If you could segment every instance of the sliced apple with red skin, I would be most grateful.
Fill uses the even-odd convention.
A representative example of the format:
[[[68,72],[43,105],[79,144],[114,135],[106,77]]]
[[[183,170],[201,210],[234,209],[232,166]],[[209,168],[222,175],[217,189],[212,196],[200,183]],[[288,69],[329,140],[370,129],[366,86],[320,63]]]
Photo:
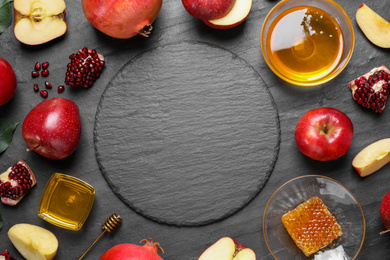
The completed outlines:
[[[356,14],[356,21],[358,25],[365,35],[371,42],[379,47],[386,48],[390,48],[390,23],[383,18],[370,8],[363,3],[357,11]]]
[[[222,260],[256,260],[256,256],[253,250],[244,246],[233,239],[229,237],[223,237],[220,239],[204,251],[198,259],[199,260],[217,260],[215,259]]]
[[[21,42],[28,45],[39,45],[48,42],[65,34],[67,27],[65,20],[65,11],[66,5],[64,0],[14,0],[14,17],[15,21],[14,30],[15,37]]]
[[[382,139],[371,144],[365,148],[360,152],[356,155],[352,162],[353,167],[355,168],[361,177],[367,176],[375,172],[381,168],[385,165],[390,162],[390,138],[385,138],[387,139]]]
[[[204,20],[204,21],[209,27],[217,29],[229,29],[237,26],[246,20],[250,12],[252,4],[252,0],[236,0],[236,1],[231,11],[225,16],[219,19],[209,20]]]

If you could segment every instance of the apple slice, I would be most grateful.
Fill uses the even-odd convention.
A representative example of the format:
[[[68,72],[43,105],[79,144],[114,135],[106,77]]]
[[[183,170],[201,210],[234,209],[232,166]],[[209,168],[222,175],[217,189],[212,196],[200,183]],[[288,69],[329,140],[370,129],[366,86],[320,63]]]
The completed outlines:
[[[56,237],[53,233],[46,229],[41,227],[29,224],[21,223],[22,224],[17,224],[11,227],[8,232],[8,236],[12,243],[19,252],[25,259],[32,260],[50,260],[54,258],[57,252],[58,248],[58,241]]]
[[[15,37],[22,43],[30,45],[38,45],[50,41],[63,35],[67,29],[67,25],[65,21],[65,11],[66,5],[64,0],[14,0],[14,17],[15,21],[14,30]]]
[[[199,260],[217,260],[215,259],[222,260],[256,260],[256,256],[253,250],[244,246],[233,239],[229,237],[223,237],[220,239],[204,251],[198,259]]]
[[[356,155],[352,162],[352,165],[357,171],[362,178],[369,175],[380,169],[390,161],[390,138],[386,138],[373,143],[365,148],[360,152]]]
[[[236,1],[231,11],[225,16],[219,19],[209,20],[204,20],[205,23],[210,27],[217,29],[227,29],[232,28],[239,25],[240,24],[246,19],[250,12],[252,4],[252,0],[236,0]]]
[[[365,35],[371,42],[379,47],[386,48],[390,48],[390,23],[383,18],[366,5],[363,3],[357,11],[356,14],[356,21],[358,25]]]

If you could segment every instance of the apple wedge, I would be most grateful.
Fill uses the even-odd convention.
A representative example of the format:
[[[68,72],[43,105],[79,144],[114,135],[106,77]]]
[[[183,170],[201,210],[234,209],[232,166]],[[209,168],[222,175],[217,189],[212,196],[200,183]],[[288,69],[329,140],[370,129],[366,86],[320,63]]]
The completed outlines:
[[[385,138],[387,139],[382,139],[369,145],[356,155],[352,162],[352,165],[357,171],[362,178],[369,175],[380,169],[390,161],[390,138]]]
[[[67,27],[65,20],[65,11],[66,5],[64,0],[14,0],[14,17],[15,21],[14,30],[15,37],[21,42],[28,45],[39,45],[48,42],[65,34]]]
[[[367,38],[375,45],[379,47],[386,48],[390,48],[390,23],[383,18],[366,5],[363,3],[357,11],[356,14],[356,21],[358,25]]]
[[[212,20],[204,20],[204,21],[209,27],[217,29],[227,29],[232,28],[239,25],[240,24],[246,19],[250,12],[252,4],[252,0],[236,0],[236,1],[231,11],[225,16],[221,18]]]
[[[22,224],[17,224],[11,227],[8,232],[8,236],[12,243],[19,252],[25,259],[32,260],[52,260],[55,256],[57,252],[58,248],[58,241],[56,237],[53,233],[48,230],[41,227],[30,224],[20,223]]]
[[[252,260],[256,260],[256,256],[253,250],[244,246],[233,239],[229,237],[223,237],[220,239],[204,251],[198,259],[199,260]]]

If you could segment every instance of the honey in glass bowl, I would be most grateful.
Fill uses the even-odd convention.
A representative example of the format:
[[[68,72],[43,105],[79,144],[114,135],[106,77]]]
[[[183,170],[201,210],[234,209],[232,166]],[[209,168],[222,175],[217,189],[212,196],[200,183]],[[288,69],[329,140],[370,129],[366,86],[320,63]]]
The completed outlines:
[[[266,37],[266,46],[270,61],[281,74],[294,81],[314,81],[324,77],[334,70],[338,65],[342,57],[344,45],[343,35],[339,25],[331,15],[322,9],[312,6],[305,6],[303,5],[290,8],[281,13],[271,24]]]
[[[40,201],[38,212],[38,216],[52,224],[63,228],[77,231],[82,227],[89,214],[94,202],[95,192],[95,188],[89,184],[79,179],[69,175],[58,173],[54,173],[46,185]]]

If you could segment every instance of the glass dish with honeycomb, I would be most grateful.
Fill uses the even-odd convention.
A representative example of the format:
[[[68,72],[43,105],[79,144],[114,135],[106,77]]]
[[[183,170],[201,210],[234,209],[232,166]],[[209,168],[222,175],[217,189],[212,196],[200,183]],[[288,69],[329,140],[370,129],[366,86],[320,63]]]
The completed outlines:
[[[351,259],[355,259],[359,253],[363,243],[366,229],[364,215],[362,208],[354,195],[342,184],[328,177],[316,175],[305,175],[288,181],[275,191],[269,200],[265,209],[263,217],[263,231],[266,244],[272,256],[276,259],[282,260],[307,259],[314,259],[317,254],[333,249],[341,245],[344,249],[347,256]],[[310,219],[316,219],[310,214],[314,214],[322,215],[318,218],[328,223],[328,227],[324,229],[317,228],[315,236],[309,232],[300,235],[298,231],[309,227],[306,222]],[[316,224],[314,220],[313,228]],[[323,234],[328,233],[328,237]],[[318,223],[317,227],[321,225]],[[318,232],[323,233],[319,235]]]

